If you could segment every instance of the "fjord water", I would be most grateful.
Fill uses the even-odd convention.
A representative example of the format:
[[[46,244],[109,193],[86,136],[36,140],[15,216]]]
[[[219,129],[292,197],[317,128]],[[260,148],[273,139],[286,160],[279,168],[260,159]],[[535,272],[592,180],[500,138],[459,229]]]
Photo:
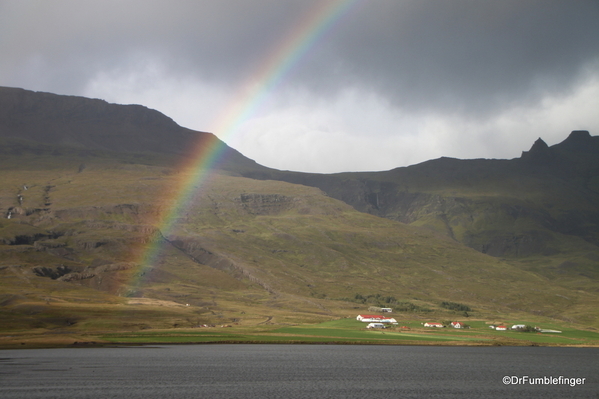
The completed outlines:
[[[429,347],[407,346],[306,345],[177,345],[106,348],[80,348],[9,350],[0,351],[0,398],[277,398],[478,398],[501,397],[554,398],[596,398],[599,393],[599,348],[495,347]],[[584,383],[575,385],[504,384],[504,376],[523,378],[552,377],[585,378]]]

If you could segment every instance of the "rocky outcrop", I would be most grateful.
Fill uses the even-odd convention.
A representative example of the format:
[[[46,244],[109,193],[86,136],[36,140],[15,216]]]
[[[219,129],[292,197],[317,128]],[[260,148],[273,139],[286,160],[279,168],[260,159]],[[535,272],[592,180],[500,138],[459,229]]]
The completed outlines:
[[[530,161],[535,162],[550,162],[555,159],[548,145],[540,138],[533,143],[533,145],[529,151],[523,151],[521,157],[522,160]]]
[[[54,280],[59,278],[73,271],[67,266],[61,265],[54,269],[49,267],[37,267],[33,268],[33,272],[38,276],[43,277],[48,277]]]
[[[258,215],[269,215],[278,214],[292,208],[294,200],[293,198],[278,194],[241,194],[239,198],[242,208],[251,214]]]
[[[586,130],[576,130],[572,131],[566,140],[554,147],[559,152],[569,151],[567,152],[584,153],[596,153],[599,149],[599,137],[595,136],[596,137],[591,136],[590,132]]]

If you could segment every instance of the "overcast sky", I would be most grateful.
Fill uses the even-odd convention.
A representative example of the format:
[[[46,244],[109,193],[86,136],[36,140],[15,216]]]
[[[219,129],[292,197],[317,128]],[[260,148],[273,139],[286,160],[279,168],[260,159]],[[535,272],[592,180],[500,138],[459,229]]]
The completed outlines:
[[[113,103],[140,104],[159,110],[187,128],[215,133],[231,146],[261,164],[280,169],[325,173],[345,171],[386,170],[444,156],[460,158],[516,158],[540,136],[551,146],[565,139],[571,130],[585,129],[599,136],[599,1],[503,0],[499,1],[431,0],[366,0],[329,2],[322,0],[227,0],[169,1],[0,0],[0,85],[103,99]],[[219,131],[223,116],[239,99],[248,103],[256,98],[244,94],[264,87],[266,75],[260,71],[277,72],[276,54],[289,55],[287,69],[278,82],[262,93],[262,102],[231,131]],[[329,15],[324,24],[310,22]],[[314,41],[293,41],[305,37]]]

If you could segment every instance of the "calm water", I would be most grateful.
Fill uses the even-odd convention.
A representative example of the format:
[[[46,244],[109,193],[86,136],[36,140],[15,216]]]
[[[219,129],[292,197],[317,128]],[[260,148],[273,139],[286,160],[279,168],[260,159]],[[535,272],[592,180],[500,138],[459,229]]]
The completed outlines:
[[[599,348],[489,347],[475,348],[459,347],[314,345],[183,345],[111,348],[0,350],[0,398],[264,398],[497,398],[501,397],[542,398],[599,398]],[[503,376],[527,377],[586,378],[585,382],[576,386],[560,385],[503,384]]]

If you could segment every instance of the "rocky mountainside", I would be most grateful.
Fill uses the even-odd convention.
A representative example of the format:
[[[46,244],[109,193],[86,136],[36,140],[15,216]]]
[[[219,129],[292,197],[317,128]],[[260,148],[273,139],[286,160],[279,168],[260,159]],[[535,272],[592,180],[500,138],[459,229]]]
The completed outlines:
[[[462,304],[471,317],[505,317],[573,322],[583,326],[595,326],[599,321],[594,311],[599,303],[598,294],[572,289],[547,278],[476,251],[435,232],[360,212],[315,188],[275,181],[264,181],[217,174],[195,194],[189,207],[166,232],[160,218],[173,203],[169,193],[176,189],[181,172],[164,166],[122,162],[117,158],[87,157],[87,167],[81,172],[70,155],[21,155],[4,157],[0,163],[0,209],[5,216],[0,221],[0,312],[5,330],[34,328],[43,331],[65,331],[193,327],[199,324],[248,323],[287,323],[349,316],[372,305],[391,305],[405,317],[455,318],[455,314],[440,307],[443,302]],[[21,168],[13,168],[18,158]]]
[[[444,314],[439,304],[446,301],[467,305],[477,316],[513,315],[521,318],[540,317],[597,327],[599,262],[598,237],[599,193],[598,140],[587,132],[573,132],[563,143],[549,147],[540,139],[517,160],[462,160],[443,158],[385,172],[323,175],[277,171],[263,167],[228,148],[211,181],[195,193],[190,205],[166,232],[163,228],[164,215],[173,205],[173,196],[186,176],[177,166],[190,148],[217,139],[212,135],[181,128],[166,116],[140,106],[118,106],[95,100],[4,88],[0,92],[0,314],[7,329],[191,327],[201,322],[289,322],[346,316],[369,304],[390,304],[413,315]],[[155,307],[122,308],[126,306],[141,306],[151,300]]]
[[[483,159],[465,160],[442,158],[388,171],[361,173],[344,173],[328,175],[272,171],[248,172],[245,176],[260,179],[274,179],[317,187],[332,197],[342,200],[360,211],[413,225],[432,229],[483,253],[517,262],[553,278],[571,278],[583,286],[594,286],[599,274],[599,137],[590,135],[588,131],[573,131],[563,142],[550,147],[541,139],[537,140],[529,151],[524,152],[520,158],[509,160],[495,160]]]
[[[510,160],[494,160],[484,159],[464,160],[443,158],[388,171],[356,173],[316,174],[280,171],[261,166],[221,143],[225,150],[218,167],[238,175],[255,179],[270,179],[316,187],[360,211],[417,226],[430,228],[485,254],[517,260],[532,257],[558,270],[599,277],[597,268],[599,244],[599,137],[590,135],[588,131],[574,131],[562,143],[549,147],[541,138],[519,158]],[[218,139],[211,134],[182,128],[165,115],[138,105],[116,105],[100,100],[33,92],[14,88],[0,88],[0,152],[14,154],[24,150],[50,153],[70,149],[72,155],[80,155],[95,151],[122,152],[168,155],[174,159],[194,155],[190,148],[196,149]]]

